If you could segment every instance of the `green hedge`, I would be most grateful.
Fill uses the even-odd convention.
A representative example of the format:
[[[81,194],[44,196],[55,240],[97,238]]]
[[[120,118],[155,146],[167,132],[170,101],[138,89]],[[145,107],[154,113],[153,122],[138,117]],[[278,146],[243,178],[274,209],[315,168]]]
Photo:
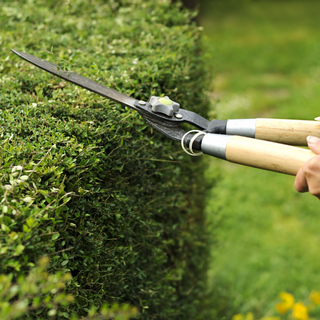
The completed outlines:
[[[1,201],[0,272],[13,291],[12,295],[6,295],[0,284],[0,297],[2,313],[5,307],[15,316],[19,315],[8,309],[11,301],[24,301],[24,319],[48,319],[49,315],[61,319],[70,318],[71,312],[84,317],[92,306],[99,309],[103,303],[128,303],[138,308],[140,319],[202,319],[204,298],[207,249],[207,239],[203,211],[203,172],[201,162],[185,155],[178,144],[153,131],[136,112],[61,80],[34,67],[9,52],[10,48],[27,52],[55,62],[67,63],[74,71],[136,98],[147,100],[150,95],[168,95],[183,107],[205,115],[208,104],[202,93],[206,86],[206,72],[201,54],[200,30],[191,22],[193,16],[178,4],[172,4],[168,1],[136,0],[110,1],[94,0],[50,1],[46,0],[10,1],[4,0],[0,9],[0,54],[0,135]],[[48,272],[59,279],[61,286],[42,292],[40,282],[32,290],[21,288],[24,277],[38,268],[44,272],[36,263],[43,256],[48,256],[50,260]],[[63,303],[54,297],[57,293],[73,295],[74,303]]]

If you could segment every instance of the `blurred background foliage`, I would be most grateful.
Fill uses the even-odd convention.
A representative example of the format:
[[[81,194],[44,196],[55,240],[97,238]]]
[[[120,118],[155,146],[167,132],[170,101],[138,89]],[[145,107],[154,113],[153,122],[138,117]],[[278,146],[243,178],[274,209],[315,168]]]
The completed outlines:
[[[213,231],[219,242],[212,252],[212,262],[209,285],[214,285],[216,312],[213,319],[230,319],[234,314],[252,312],[255,318],[276,314],[274,307],[277,303],[280,292],[285,291],[294,294],[297,301],[307,301],[310,291],[320,289],[320,263],[319,252],[320,236],[319,201],[308,194],[298,194],[293,187],[293,177],[230,164],[214,159],[206,159],[208,167],[207,178],[218,179],[217,187],[213,188],[209,194],[207,208],[208,219],[216,225]],[[219,119],[268,117],[311,120],[319,115],[320,83],[320,1],[235,1],[201,0],[199,23],[203,26],[211,59],[210,65],[214,74],[212,79],[213,91],[209,93],[213,107],[211,117],[215,116]]]

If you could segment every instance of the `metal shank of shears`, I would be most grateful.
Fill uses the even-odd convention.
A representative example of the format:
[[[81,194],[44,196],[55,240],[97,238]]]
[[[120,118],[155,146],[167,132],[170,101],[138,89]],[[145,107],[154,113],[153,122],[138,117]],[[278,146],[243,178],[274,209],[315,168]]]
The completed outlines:
[[[191,111],[186,110],[181,108],[179,110],[179,114],[181,118],[170,117],[160,114],[152,112],[150,104],[148,103],[141,105],[140,101],[136,101],[135,105],[137,108],[137,110],[146,121],[154,128],[168,137],[176,141],[180,141],[185,133],[185,132],[180,126],[182,122],[188,123],[193,125],[199,129],[204,130],[207,128],[210,123],[211,122]]]

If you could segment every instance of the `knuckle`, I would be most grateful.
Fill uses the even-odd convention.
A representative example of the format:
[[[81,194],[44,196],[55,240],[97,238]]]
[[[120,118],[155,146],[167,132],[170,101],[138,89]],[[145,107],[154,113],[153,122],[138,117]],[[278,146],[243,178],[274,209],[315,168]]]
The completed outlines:
[[[307,181],[310,179],[319,179],[319,184],[320,182],[320,156],[318,157],[315,156],[308,160],[301,169],[301,172]]]
[[[312,158],[308,160],[306,168],[306,171],[311,172],[312,172],[320,170],[320,156],[316,156],[312,157]]]

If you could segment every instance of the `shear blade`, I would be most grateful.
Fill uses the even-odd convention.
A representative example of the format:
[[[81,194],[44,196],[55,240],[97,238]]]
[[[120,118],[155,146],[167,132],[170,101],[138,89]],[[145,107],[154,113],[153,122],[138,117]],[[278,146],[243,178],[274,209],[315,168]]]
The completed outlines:
[[[137,107],[134,106],[134,104],[137,100],[117,91],[107,87],[92,80],[76,73],[71,71],[67,71],[63,70],[60,66],[26,53],[11,49],[11,51],[23,59],[36,66],[46,71],[67,81],[84,88],[97,94],[129,107],[137,111]]]

